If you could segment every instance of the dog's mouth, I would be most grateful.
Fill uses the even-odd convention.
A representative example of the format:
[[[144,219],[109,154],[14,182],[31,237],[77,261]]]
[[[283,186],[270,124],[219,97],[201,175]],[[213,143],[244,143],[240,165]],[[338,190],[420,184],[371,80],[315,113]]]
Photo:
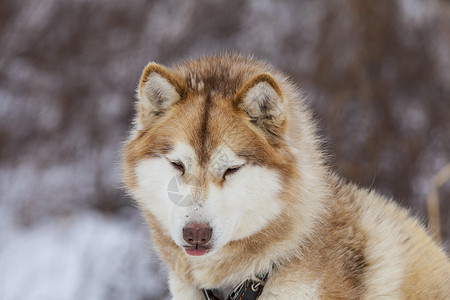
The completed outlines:
[[[206,254],[207,253],[211,250],[211,246],[202,245],[198,245],[198,244],[194,246],[184,246],[184,248],[187,254],[191,256],[201,256]]]

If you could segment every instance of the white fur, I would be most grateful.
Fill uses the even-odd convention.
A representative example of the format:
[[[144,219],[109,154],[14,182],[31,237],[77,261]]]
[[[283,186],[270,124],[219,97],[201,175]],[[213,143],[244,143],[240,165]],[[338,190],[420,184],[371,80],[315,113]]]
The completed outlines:
[[[245,164],[245,160],[236,156],[230,148],[226,146],[221,146],[216,149],[211,156],[210,162],[208,166],[208,172],[213,175],[220,177],[222,177],[224,172],[229,168],[239,166]]]
[[[200,290],[187,284],[182,281],[176,276],[171,273],[169,273],[169,288],[173,295],[172,300],[196,300],[203,299],[204,297],[200,291]]]
[[[285,285],[275,286],[271,285],[267,287],[259,299],[260,300],[294,299],[299,300],[320,300],[319,285],[319,280],[309,283],[295,282],[294,288],[287,290]]]
[[[187,144],[180,142],[175,145],[175,146],[173,150],[166,156],[170,161],[178,161],[182,162],[185,168],[185,173],[190,174],[198,172],[198,161],[196,157],[195,152],[192,148],[192,147]]]
[[[363,210],[361,224],[369,236],[366,248],[366,258],[369,263],[367,274],[367,289],[371,299],[401,299],[400,290],[404,277],[406,266],[406,261],[404,248],[399,241],[405,235],[402,232],[400,224],[395,224],[400,221],[385,217],[385,213],[389,210],[392,214],[396,211],[400,212],[398,208],[391,204],[385,203],[381,203],[379,198],[373,192],[366,198],[360,197],[366,201]],[[385,210],[379,210],[380,206],[385,208]]]
[[[168,197],[167,188],[170,181],[173,177],[177,175],[177,171],[172,168],[167,160],[163,158],[154,158],[141,161],[136,168],[137,187],[134,192],[134,195],[137,201],[147,210],[151,212],[166,229],[169,229],[168,214],[174,204],[172,203]]]
[[[192,75],[191,78],[191,85],[193,88],[199,90],[197,91],[202,91],[204,88],[204,83],[201,78],[196,77],[198,76]]]
[[[281,209],[280,204],[276,198],[281,189],[277,173],[273,171],[257,166],[245,166],[226,181],[222,189],[215,186],[211,186],[208,194],[207,206],[215,217],[214,221],[220,230],[225,232],[223,236],[224,240],[218,241],[221,245],[231,240],[238,240],[247,237],[256,232],[262,229],[280,213]]]
[[[209,223],[213,230],[212,244],[213,248],[211,253],[231,241],[244,238],[262,229],[280,213],[281,207],[276,197],[281,190],[278,174],[274,171],[259,166],[245,165],[235,173],[228,175],[222,187],[217,186],[208,181],[207,190],[200,193],[204,199],[193,199],[191,205],[187,207],[181,207],[174,204],[169,198],[167,189],[171,180],[181,173],[170,166],[170,161],[180,161],[185,165],[186,171],[185,176],[199,176],[200,169],[193,150],[188,144],[178,143],[172,152],[165,157],[160,157],[143,160],[136,167],[137,186],[135,196],[142,205],[153,214],[170,233],[175,243],[181,247],[185,244],[182,235],[182,230],[185,225],[191,222]],[[213,157],[218,160],[226,156],[226,160],[221,161],[222,165],[219,169],[214,159],[209,164],[207,177],[212,176],[222,178],[225,169],[241,165],[246,161],[236,156],[227,146],[219,149]],[[180,193],[188,193],[191,187],[186,184],[181,179]]]

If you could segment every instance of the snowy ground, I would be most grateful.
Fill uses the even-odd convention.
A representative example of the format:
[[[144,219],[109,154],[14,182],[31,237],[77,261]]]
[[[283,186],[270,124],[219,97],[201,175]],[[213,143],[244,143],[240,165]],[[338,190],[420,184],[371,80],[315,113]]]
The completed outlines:
[[[29,229],[20,229],[14,226],[12,220],[5,218],[1,220],[0,240],[2,241],[0,248],[0,300],[44,299],[49,300],[96,299],[166,299],[168,295],[164,270],[151,248],[149,234],[138,215],[132,220],[128,218],[108,217],[93,213],[84,213],[57,219],[53,219]]]

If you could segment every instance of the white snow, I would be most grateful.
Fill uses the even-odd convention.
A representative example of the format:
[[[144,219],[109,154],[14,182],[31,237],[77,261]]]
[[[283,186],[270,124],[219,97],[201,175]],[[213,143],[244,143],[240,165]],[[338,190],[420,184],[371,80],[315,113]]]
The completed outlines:
[[[48,300],[77,299],[164,299],[167,295],[165,273],[150,244],[150,236],[141,221],[134,221],[129,218],[107,217],[94,213],[87,213],[71,215],[65,218],[52,219],[30,229],[20,229],[9,220],[3,219],[1,223],[0,270],[0,299],[44,299]]]

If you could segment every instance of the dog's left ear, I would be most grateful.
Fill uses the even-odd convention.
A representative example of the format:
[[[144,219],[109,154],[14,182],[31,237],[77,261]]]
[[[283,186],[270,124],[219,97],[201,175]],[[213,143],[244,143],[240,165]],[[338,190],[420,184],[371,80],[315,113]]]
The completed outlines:
[[[263,73],[254,77],[242,86],[239,90],[235,101],[235,105],[245,111],[250,118],[251,122],[268,133],[277,136],[281,135],[284,131],[285,125],[284,102],[281,90],[274,78],[269,73]]]

